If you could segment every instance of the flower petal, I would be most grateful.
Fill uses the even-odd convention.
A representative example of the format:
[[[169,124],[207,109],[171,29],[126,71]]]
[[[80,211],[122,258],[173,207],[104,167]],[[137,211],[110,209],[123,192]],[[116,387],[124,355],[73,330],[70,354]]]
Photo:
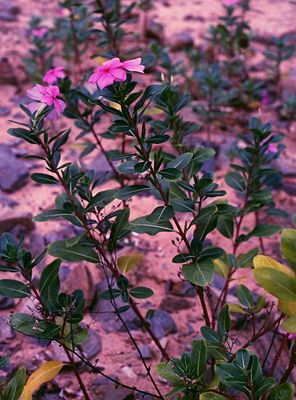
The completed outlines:
[[[27,93],[28,97],[29,97],[34,100],[41,100],[42,98],[42,94],[40,93],[40,89],[38,88],[42,85],[36,85],[31,89],[27,90]]]
[[[110,74],[117,80],[121,81],[125,81],[126,79],[126,71],[120,67],[121,68],[117,68],[110,70]]]
[[[97,70],[89,77],[88,82],[89,83],[93,84],[97,83],[97,82],[100,78],[103,72],[99,69],[101,68],[97,68]]]
[[[28,109],[29,109],[31,113],[33,113],[40,109],[42,106],[43,108],[43,104],[39,102],[33,102],[28,105]]]
[[[123,68],[129,71],[134,72],[144,73],[145,66],[141,64],[142,59],[140,58],[135,58],[137,59],[128,60],[123,62]]]
[[[103,63],[103,66],[112,69],[118,68],[122,66],[122,64],[119,58],[117,57],[115,58],[114,58]]]
[[[106,74],[101,74],[100,78],[97,81],[97,83],[100,89],[104,89],[104,88],[113,84],[115,80],[115,78],[109,73],[104,73]]]

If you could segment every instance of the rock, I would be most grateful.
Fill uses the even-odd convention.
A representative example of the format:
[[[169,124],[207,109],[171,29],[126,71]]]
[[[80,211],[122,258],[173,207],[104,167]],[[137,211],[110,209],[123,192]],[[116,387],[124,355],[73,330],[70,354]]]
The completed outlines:
[[[145,33],[145,37],[148,39],[153,39],[158,41],[159,43],[164,44],[164,30],[162,25],[158,23],[157,23],[153,20],[148,20],[147,27]]]
[[[8,107],[4,107],[0,106],[0,117],[4,117],[9,115],[11,112],[10,108]]]
[[[8,298],[1,295],[0,296],[0,310],[4,310],[8,309],[13,308],[15,303],[14,304],[14,299]]]
[[[94,300],[95,296],[95,285],[94,278],[88,266],[83,263],[78,265],[71,265],[71,267],[66,266],[62,266],[60,271],[61,281],[61,290],[66,293],[69,294],[80,288],[83,291],[86,302],[86,306],[89,307]]]
[[[7,57],[2,57],[0,60],[0,84],[10,84],[15,85],[19,88],[19,84],[16,75],[14,71],[14,68],[10,61],[9,61]]]
[[[20,235],[19,234],[32,232],[35,228],[35,225],[32,221],[32,216],[31,214],[17,215],[17,213],[14,217],[13,214],[11,217],[7,218],[0,219],[0,234],[1,234],[5,232],[11,232],[16,236]]]
[[[145,359],[151,359],[153,358],[153,354],[149,347],[147,345],[143,344],[142,344],[138,346],[142,356]]]
[[[6,341],[8,341],[15,338],[16,334],[15,333],[9,325],[4,320],[0,319],[0,340],[1,342]]]
[[[158,339],[160,339],[172,333],[176,333],[177,331],[177,327],[173,319],[166,311],[162,310],[156,310],[151,320],[151,328],[154,333]]]
[[[173,313],[181,310],[190,308],[192,304],[186,299],[171,295],[167,295],[162,301],[160,305],[160,308],[169,312],[169,313]]]
[[[17,21],[17,17],[21,10],[20,9],[18,6],[14,5],[12,1],[5,0],[1,0],[0,3],[0,19],[1,21],[12,22]]]
[[[120,320],[118,318],[114,313],[114,309],[110,301],[99,298],[99,294],[107,290],[107,286],[105,280],[96,285],[96,290],[97,298],[95,304],[91,310],[94,314],[93,315],[94,320],[101,322],[103,328],[106,333],[115,332],[124,332],[126,331]],[[141,325],[137,317],[131,308],[123,314],[124,320],[130,330],[138,330]],[[126,304],[120,298],[116,298],[116,302],[118,309]],[[114,285],[114,289],[118,287]]]
[[[112,393],[112,400],[122,400],[126,398],[128,396],[132,394],[132,391],[129,389],[114,385],[111,381],[106,378],[102,377],[104,378],[96,378],[92,381],[91,388],[91,395],[93,399],[107,400],[111,400],[111,398],[110,394]]]
[[[285,149],[277,159],[273,161],[272,166],[279,171],[285,176],[289,176],[294,177],[296,176],[296,168],[295,170],[296,157],[295,153],[292,153],[286,149]]]
[[[195,331],[191,324],[188,322],[187,321],[185,327],[183,327],[181,332],[183,336],[187,336],[191,335],[195,333]]]
[[[281,184],[281,189],[285,192],[290,196],[296,196],[296,183],[294,182],[283,182],[282,186]]]
[[[42,395],[37,394],[37,395],[41,397],[37,397],[41,400],[60,400],[63,398],[57,393],[45,393]]]
[[[101,338],[98,333],[94,330],[92,329],[88,329],[88,340],[81,346],[87,358],[87,359],[91,359],[97,355],[102,351],[102,342]]]
[[[4,194],[0,193],[0,206],[7,207],[14,207],[18,205],[19,203],[12,199],[8,196]]]
[[[167,285],[166,289],[167,293],[170,293],[175,296],[190,297],[195,297],[197,294],[195,288],[187,281],[180,280],[177,282],[173,282],[172,280],[168,280],[170,281],[167,281]]]
[[[179,32],[171,37],[170,44],[171,51],[179,51],[193,46],[194,45],[194,41],[193,38],[188,32],[184,31],[185,32]]]
[[[137,376],[133,370],[128,366],[124,366],[121,370],[121,371],[127,378],[132,379],[137,379]]]
[[[110,166],[106,158],[103,154],[98,154],[91,162],[87,164],[83,162],[82,161],[82,166],[89,171],[90,170],[94,170],[96,179],[99,179],[102,183],[112,178],[113,174]]]
[[[203,22],[206,20],[201,16],[194,16],[191,14],[189,14],[185,16],[184,19],[186,21],[194,21]]]
[[[98,333],[94,330],[88,327],[88,338],[87,342],[83,343],[81,346],[83,352],[87,359],[91,359],[96,356],[101,352],[102,348],[102,342],[101,338]],[[51,342],[50,347],[52,351],[54,359],[58,360],[64,363],[68,363],[69,361],[67,356],[60,345],[55,342]],[[82,361],[78,357],[74,355],[74,359],[76,363],[80,363]]]
[[[1,144],[0,147],[0,188],[7,193],[11,193],[17,190],[22,187],[27,183],[27,179],[29,174],[29,169],[27,163],[21,159],[17,158],[9,146]]]

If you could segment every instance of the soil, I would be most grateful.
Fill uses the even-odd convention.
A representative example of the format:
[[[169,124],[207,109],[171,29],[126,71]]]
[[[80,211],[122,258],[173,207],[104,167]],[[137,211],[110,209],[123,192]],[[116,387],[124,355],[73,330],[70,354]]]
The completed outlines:
[[[196,298],[186,294],[186,286],[178,274],[178,265],[170,262],[176,251],[171,241],[176,238],[174,234],[160,234],[155,236],[133,235],[131,243],[120,250],[120,254],[127,254],[135,250],[143,254],[143,259],[137,269],[130,274],[130,279],[133,284],[150,287],[156,294],[148,300],[138,302],[144,316],[150,309],[161,309],[166,311],[177,325],[177,332],[169,334],[160,340],[170,355],[179,356],[190,347],[191,341],[199,336],[199,329],[202,323],[201,309]],[[5,132],[13,125],[8,119],[21,121],[24,117],[17,105],[25,100],[25,90],[30,87],[21,62],[27,51],[28,23],[33,13],[49,20],[57,13],[57,1],[47,0],[0,0],[0,8],[12,5],[18,10],[13,21],[0,21],[0,92],[0,146],[8,145],[19,159],[27,152],[28,147]],[[36,253],[52,240],[67,237],[76,234],[66,222],[30,223],[31,216],[53,207],[55,196],[61,191],[54,185],[39,185],[28,179],[23,186],[10,193],[0,191],[0,231],[3,232],[3,220],[13,219],[11,229],[17,234],[27,232],[27,244]],[[131,386],[135,385],[144,390],[153,391],[141,362],[125,332],[119,330],[115,323],[97,315],[105,305],[99,304],[98,308],[89,308],[84,322],[99,334],[101,342],[95,337],[93,345],[98,352],[93,357],[92,362],[98,357],[98,365],[104,367],[104,372]],[[191,35],[196,45],[204,43],[204,37],[210,24],[215,23],[221,10],[220,0],[163,0],[157,2],[148,17],[163,24],[166,42],[170,45],[176,33],[185,32]],[[5,322],[9,316],[9,311],[18,312],[28,310],[32,305],[29,301],[18,301],[8,304],[0,311],[2,320],[0,327],[0,351],[11,358],[11,366],[24,366],[31,372],[44,361],[60,357],[61,350],[52,345],[16,334],[16,338],[12,339],[13,334],[8,328]],[[276,130],[286,135],[284,141],[287,147],[281,160],[281,168],[290,167],[283,180],[284,184],[275,192],[275,202],[289,213],[290,218],[279,222],[284,226],[291,226],[291,217],[295,210],[295,195],[296,191],[294,167],[296,145],[295,140],[296,125],[281,122],[271,107],[261,107],[261,111],[255,110],[254,115],[260,113],[263,119],[271,120]],[[257,0],[249,16],[255,36],[269,38],[274,34],[281,34],[294,29],[296,6],[287,0]],[[66,369],[39,394],[35,399],[83,399],[73,374]],[[90,305],[102,279],[98,270],[92,265],[76,265],[65,263],[67,277],[72,273],[69,286],[76,284],[87,292]],[[92,399],[107,400],[124,399],[128,391],[114,387],[98,375],[87,372],[84,367],[80,366],[83,379],[92,395]],[[229,167],[223,151],[236,135],[237,125],[233,124],[222,131],[223,126],[218,121],[213,132],[213,140],[222,150],[217,161],[216,179],[225,188],[223,177]],[[168,389],[167,384],[155,374],[154,367],[161,359],[154,345],[143,331],[136,327],[133,334],[141,345],[148,346],[150,355],[147,361],[156,380],[164,392]],[[153,197],[133,197],[131,218],[142,215],[144,207],[147,214],[159,204]],[[232,286],[239,283],[247,283],[248,287],[258,294],[263,293],[255,284],[250,270],[244,269],[237,274]],[[284,87],[295,88],[295,68],[291,61],[283,64]],[[69,150],[62,156],[66,160],[76,160],[81,149],[75,138],[75,127],[72,132]],[[265,241],[267,255],[279,257],[279,235]],[[230,251],[232,246],[221,236],[214,234],[210,238],[214,244]],[[31,172],[42,171],[42,164],[38,161],[26,161]],[[64,128],[69,121],[60,120],[52,127],[56,130]],[[227,188],[230,201],[236,205],[240,200]],[[78,271],[86,266],[90,274],[83,279]],[[257,240],[253,239],[244,246],[249,249],[258,245]],[[98,164],[103,160],[93,153],[89,160]],[[112,187],[116,184],[111,180],[102,185],[102,190]],[[255,51],[260,52],[261,43],[254,41]],[[201,132],[194,140],[205,139],[205,133]],[[181,213],[178,218],[182,225],[186,219]],[[9,175],[10,165],[5,172]],[[140,31],[140,25],[133,28]],[[106,142],[106,147],[114,145]],[[249,219],[245,224],[253,224]]]

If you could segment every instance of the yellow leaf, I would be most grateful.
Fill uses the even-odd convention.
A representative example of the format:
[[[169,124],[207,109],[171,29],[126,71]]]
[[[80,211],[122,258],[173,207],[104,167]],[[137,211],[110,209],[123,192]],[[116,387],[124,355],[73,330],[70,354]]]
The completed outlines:
[[[110,101],[109,102],[109,106],[120,111],[121,111],[121,107],[120,104]]]
[[[128,272],[136,266],[138,262],[142,260],[143,259],[143,255],[140,253],[131,253],[128,255],[124,255],[120,257],[118,257],[118,261],[117,262],[120,272],[124,274]]]
[[[108,60],[107,58],[100,56],[99,56],[95,58],[96,62],[101,65],[102,64]]]
[[[159,109],[161,108],[153,107],[149,107],[151,108],[147,108],[146,113],[146,114],[153,115],[159,115],[163,114],[163,110]]]
[[[291,277],[295,278],[295,274],[287,267],[280,263],[274,260],[270,257],[262,255],[258,255],[253,258],[254,267],[255,269],[262,268],[269,268],[277,270],[282,272],[290,276]]]
[[[296,333],[296,318],[295,316],[287,319],[283,322],[282,327],[286,332],[292,333]]]
[[[238,304],[234,303],[227,303],[229,311],[230,312],[234,313],[247,314],[243,308]]]
[[[296,301],[291,301],[279,300],[278,305],[279,309],[288,316],[293,317],[291,316],[296,316]]]
[[[43,384],[51,380],[59,373],[62,368],[64,364],[58,361],[50,361],[44,364],[31,374],[23,390],[20,400],[32,400],[32,394]]]
[[[227,265],[221,260],[219,259],[215,259],[214,261],[213,259],[214,266],[215,264],[215,269],[218,274],[225,278],[227,278],[229,269]]]

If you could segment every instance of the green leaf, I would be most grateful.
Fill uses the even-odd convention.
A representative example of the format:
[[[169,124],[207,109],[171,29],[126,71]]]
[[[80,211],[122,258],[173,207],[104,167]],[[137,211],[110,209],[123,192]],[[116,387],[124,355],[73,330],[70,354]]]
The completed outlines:
[[[39,289],[41,298],[44,305],[51,311],[54,309],[58,297],[60,286],[59,273],[59,269],[61,264],[61,260],[57,259],[51,263],[46,266],[42,272],[40,279]]]
[[[154,235],[160,232],[174,232],[174,230],[172,224],[168,221],[156,222],[158,223],[149,221],[146,217],[141,217],[136,219],[130,223],[130,229],[134,232],[142,234],[145,233],[150,235]]]
[[[204,338],[208,343],[217,345],[221,343],[221,338],[215,330],[209,327],[205,326],[202,326],[200,332],[201,330],[201,333]]]
[[[236,289],[236,294],[241,304],[247,308],[247,309],[251,309],[254,305],[254,303],[253,298],[251,293],[247,287],[243,285],[238,285]]]
[[[189,213],[195,212],[195,202],[189,199],[174,199],[170,202],[176,212],[180,212],[184,213],[187,212],[191,212]]]
[[[219,337],[220,337],[222,342],[224,342],[225,341],[227,337],[231,327],[231,323],[229,314],[229,310],[227,305],[225,305],[222,309],[218,317],[218,323],[217,325]]]
[[[226,183],[232,188],[240,192],[244,192],[246,188],[246,184],[244,178],[238,173],[234,172],[230,172],[226,174],[225,179]]]
[[[179,179],[182,175],[182,172],[179,170],[175,168],[168,168],[160,171],[158,171],[158,174],[162,176],[164,178],[171,181],[175,181]]]
[[[217,228],[220,233],[224,236],[228,238],[232,238],[234,231],[234,220],[232,216],[226,215],[222,215],[224,216],[219,216],[217,222]]]
[[[146,220],[157,223],[160,222],[167,221],[172,218],[174,217],[174,210],[172,206],[161,206],[154,209],[154,210],[150,215],[146,216]]]
[[[118,190],[115,197],[118,199],[122,200],[126,200],[132,197],[133,196],[138,195],[145,191],[150,190],[150,187],[146,185],[131,185]]]
[[[29,287],[22,283],[22,282],[15,280],[3,279],[5,280],[0,280],[0,294],[5,297],[12,298],[22,298],[29,297],[31,294]]]
[[[2,369],[8,365],[10,361],[9,357],[1,357],[0,360],[0,369]]]
[[[72,262],[81,261],[87,261],[93,263],[98,263],[98,258],[96,252],[89,246],[83,245],[78,243],[72,244],[73,238],[69,238],[71,239],[55,241],[48,246],[48,250],[49,254],[55,257]]]
[[[282,228],[278,225],[268,224],[260,224],[262,225],[257,225],[254,230],[253,230],[246,236],[250,237],[252,236],[261,237],[266,237],[271,236],[280,231],[281,229]]]
[[[61,327],[55,325],[51,322],[38,319],[39,318],[34,318],[27,314],[21,313],[17,313],[19,314],[14,314],[11,318],[10,322],[13,329],[24,334],[25,335],[34,337],[38,337],[43,339],[47,339],[51,340],[55,338]]]
[[[58,181],[54,176],[46,174],[40,173],[35,173],[31,174],[31,179],[36,182],[38,183],[47,184],[57,184],[58,182]]]
[[[132,297],[140,299],[145,299],[150,297],[153,296],[154,292],[150,288],[142,287],[135,287],[130,290],[129,293]]]
[[[26,380],[26,372],[25,368],[19,368],[16,373],[14,377],[10,380],[6,388],[4,393],[3,400],[19,400],[24,388]]]
[[[99,297],[105,300],[111,300],[118,297],[122,295],[122,290],[118,289],[114,288],[116,289],[109,289],[101,293],[100,293]]]
[[[195,379],[198,380],[204,375],[207,359],[207,348],[205,343],[204,340],[193,340],[192,342],[191,363],[193,362],[194,367],[196,368]]]
[[[197,225],[197,239],[201,240],[202,241],[206,238],[207,234],[216,228],[218,216],[217,217],[218,208],[215,206],[208,206],[201,210],[201,212],[194,218],[195,219],[191,222]]]
[[[269,268],[262,267],[260,268],[256,268],[253,272],[254,276],[256,280],[265,290],[281,300],[296,301],[296,279],[291,279],[291,277],[285,273],[281,271]]]
[[[42,213],[33,218],[33,221],[38,222],[42,222],[50,220],[54,220],[63,219],[67,220],[77,226],[82,227],[83,227],[83,225],[79,219],[69,211],[57,209],[53,209],[55,210],[49,210]]]
[[[283,383],[274,387],[267,398],[267,400],[293,400],[294,396],[294,385],[291,383],[286,382],[284,383]]]
[[[296,230],[294,229],[285,229],[282,234],[281,237],[281,242],[280,249],[281,247],[281,252],[283,256],[293,268],[296,272]]]
[[[155,367],[157,374],[169,382],[176,385],[182,382],[180,377],[174,372],[171,366],[167,363],[161,363],[155,366]]]
[[[122,234],[127,232],[129,215],[130,215],[130,211],[128,207],[125,207],[124,209],[120,211],[112,225],[111,230],[108,246],[109,251],[111,252],[116,249],[117,242],[121,237]]]
[[[238,268],[245,267],[252,267],[253,265],[253,259],[258,253],[258,248],[255,248],[250,250],[246,253],[243,253],[238,256],[237,259],[237,264]]]
[[[190,162],[193,156],[193,154],[188,152],[186,153],[184,153],[168,163],[167,166],[167,168],[176,168],[180,170],[184,169]]]
[[[184,276],[188,281],[196,285],[201,286],[206,286],[210,284],[213,278],[215,268],[213,262],[209,259],[204,259],[202,260],[198,260],[189,264],[184,264],[181,269]]]
[[[88,205],[85,211],[87,212],[91,210],[95,207],[96,207],[100,210],[106,206],[108,204],[112,202],[115,198],[116,191],[114,190],[106,190],[98,193],[94,196],[93,196]]]
[[[9,135],[22,139],[26,141],[31,144],[38,144],[38,136],[30,131],[26,130],[22,128],[9,128],[7,131]]]
[[[160,144],[165,142],[169,140],[171,136],[163,134],[165,135],[155,135],[148,138],[145,142],[149,144]]]

